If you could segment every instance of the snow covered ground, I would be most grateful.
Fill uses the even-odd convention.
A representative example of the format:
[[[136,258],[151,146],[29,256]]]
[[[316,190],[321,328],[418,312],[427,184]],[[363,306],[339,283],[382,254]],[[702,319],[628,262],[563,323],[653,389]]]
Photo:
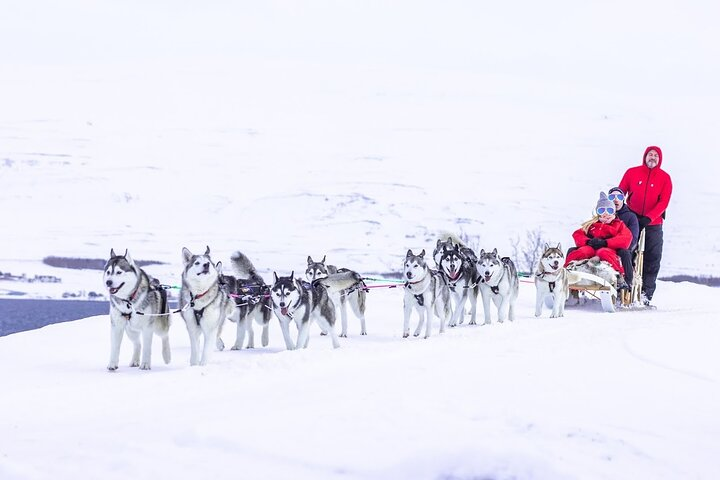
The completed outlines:
[[[478,246],[509,254],[513,240],[540,229],[545,240],[569,246],[571,232],[591,214],[599,191],[614,186],[650,143],[660,145],[675,187],[667,217],[662,274],[716,275],[720,262],[717,178],[720,173],[713,146],[719,129],[720,37],[716,26],[720,5],[710,1],[548,2],[311,1],[107,2],[30,0],[5,2],[0,23],[0,159],[0,203],[4,227],[0,236],[0,271],[62,277],[63,284],[0,283],[0,296],[17,289],[38,298],[103,288],[99,271],[68,271],[42,265],[45,255],[106,258],[111,248],[165,264],[147,269],[167,284],[179,283],[182,246],[197,252],[210,245],[215,259],[226,261],[235,249],[248,254],[265,277],[303,270],[308,254],[367,274],[398,271],[407,249],[431,249],[440,232],[466,233]],[[402,300],[398,290],[374,290],[368,301],[368,337],[350,336],[337,351],[314,331],[309,350],[285,353],[274,322],[269,349],[217,353],[206,368],[190,368],[187,335],[179,319],[172,326],[173,362],[165,367],[156,352],[151,373],[125,368],[107,374],[108,320],[104,315],[0,338],[0,379],[6,387],[0,401],[0,479],[130,478],[533,478],[717,478],[720,468],[719,384],[715,289],[660,281],[656,295],[657,311],[604,314],[594,307],[568,310],[565,319],[533,318],[534,286],[523,283],[516,324],[457,328],[427,340],[401,340]],[[120,362],[130,362],[126,343]]]

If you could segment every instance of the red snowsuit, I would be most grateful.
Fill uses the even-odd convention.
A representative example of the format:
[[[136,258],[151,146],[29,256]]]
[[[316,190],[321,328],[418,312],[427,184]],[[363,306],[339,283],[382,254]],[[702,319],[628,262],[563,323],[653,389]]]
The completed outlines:
[[[626,202],[629,208],[639,216],[644,216],[650,219],[650,225],[663,224],[663,215],[668,206],[672,191],[672,183],[669,174],[661,169],[662,163],[662,152],[658,147],[650,146],[645,151],[642,165],[628,169],[620,182],[619,186],[626,194],[627,198]],[[652,148],[659,153],[658,165],[652,170],[645,165],[645,157]]]
[[[567,255],[565,265],[566,267],[571,261],[591,258],[596,255],[602,260],[606,261],[617,271],[621,274],[625,273],[616,251],[619,249],[627,249],[630,245],[632,241],[632,233],[623,222],[616,217],[608,225],[598,221],[589,226],[587,235],[582,228],[575,231],[572,236],[578,248]],[[607,247],[602,247],[596,250],[586,243],[591,238],[601,238],[607,241]]]

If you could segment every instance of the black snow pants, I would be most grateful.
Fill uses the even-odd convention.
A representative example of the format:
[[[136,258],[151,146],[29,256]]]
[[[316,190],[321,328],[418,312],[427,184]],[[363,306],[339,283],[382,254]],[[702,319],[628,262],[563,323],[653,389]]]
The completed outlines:
[[[643,285],[642,290],[648,299],[652,299],[656,286],[656,280],[659,272],[662,255],[663,241],[663,232],[662,225],[648,225],[645,229],[645,243],[643,267]]]

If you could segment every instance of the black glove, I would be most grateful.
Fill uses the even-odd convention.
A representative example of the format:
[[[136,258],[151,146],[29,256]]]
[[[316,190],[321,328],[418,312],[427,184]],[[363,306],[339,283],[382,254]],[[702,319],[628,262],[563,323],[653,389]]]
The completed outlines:
[[[643,216],[638,216],[639,229],[641,230],[643,229],[651,223],[651,219],[649,217]]]
[[[589,240],[587,244],[596,250],[600,248],[607,247],[607,240],[599,238],[593,238]]]

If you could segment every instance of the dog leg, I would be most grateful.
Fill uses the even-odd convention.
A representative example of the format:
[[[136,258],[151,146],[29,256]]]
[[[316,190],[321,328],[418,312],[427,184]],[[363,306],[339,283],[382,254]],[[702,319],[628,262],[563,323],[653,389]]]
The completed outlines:
[[[490,297],[490,293],[483,290],[481,294],[483,304],[484,314],[484,325],[490,325],[491,323]]]
[[[470,309],[471,316],[470,325],[476,325],[477,307],[477,295],[478,297],[477,287],[471,290],[468,296],[470,301]]]
[[[214,328],[208,328],[203,331],[204,340],[203,345],[202,353],[199,364],[201,366],[206,366],[211,354],[213,343],[213,341],[217,342],[218,338],[218,326],[214,326]]]
[[[269,343],[269,324],[265,323],[262,328],[261,342],[263,347],[267,347]]]
[[[425,303],[425,311],[426,323],[425,339],[430,338],[431,334],[431,330],[433,317],[433,306],[435,305],[430,305],[429,299],[426,298]]]
[[[152,348],[153,332],[151,328],[145,328],[142,332],[142,360],[140,364],[140,370],[151,370],[151,356]]]
[[[544,295],[541,291],[541,287],[538,285],[536,285],[536,298],[535,313],[535,317],[540,317],[542,314],[542,308],[544,300]],[[554,317],[555,308],[553,308],[553,315],[550,317]]]
[[[354,313],[358,317],[360,321],[361,327],[361,335],[367,335],[366,326],[365,316],[364,311],[364,300],[359,297],[365,293],[357,290],[350,295],[349,302]]]
[[[218,351],[223,351],[225,347],[224,343],[221,337],[223,327],[225,322],[225,318],[221,316],[215,331],[216,347]],[[205,355],[205,353],[202,354]]]
[[[140,364],[140,356],[141,350],[140,335],[137,331],[129,330],[128,328],[127,333],[128,337],[133,344],[133,354],[131,360],[130,367],[138,367]]]
[[[307,348],[309,341],[309,333],[311,321],[312,320],[308,319],[302,323],[298,330],[297,348],[303,348],[303,349]]]
[[[279,320],[284,340],[286,344],[286,350],[295,350],[295,345],[292,340],[290,335],[289,328],[289,321]]]
[[[236,339],[234,344],[231,348],[231,350],[240,350],[243,348],[245,337],[248,327],[246,323],[249,321],[247,315],[240,319],[241,313],[238,307],[233,315],[235,317],[235,321],[237,325],[236,335]]]
[[[404,313],[403,334],[403,338],[408,338],[410,334],[410,327],[409,322],[412,310],[412,306],[409,300],[405,299],[404,304]]]
[[[341,327],[342,329],[341,332],[340,337],[347,338],[347,296],[344,292],[340,294],[339,302],[340,300]]]
[[[169,341],[169,336],[167,333],[161,337],[162,339],[162,353],[163,359],[165,364],[169,364],[171,360],[171,353]]]
[[[498,310],[498,322],[503,323],[508,318],[509,304],[509,300],[503,296],[502,299],[494,298],[494,302]]]
[[[417,311],[418,309],[419,318],[417,327],[414,333],[414,336],[417,337],[420,335],[422,329],[425,322],[425,308],[423,307],[418,307]]]
[[[119,363],[119,358],[120,348],[124,333],[124,324],[120,321],[115,322],[111,322],[111,329],[110,342],[111,346],[110,353],[110,358],[108,364],[107,369],[112,371],[117,370]]]
[[[328,332],[331,338],[332,344],[334,348],[339,348],[340,344],[337,336],[334,329],[333,325],[330,324],[327,319],[321,316],[317,316],[316,321],[320,324],[324,324],[325,328]]]

